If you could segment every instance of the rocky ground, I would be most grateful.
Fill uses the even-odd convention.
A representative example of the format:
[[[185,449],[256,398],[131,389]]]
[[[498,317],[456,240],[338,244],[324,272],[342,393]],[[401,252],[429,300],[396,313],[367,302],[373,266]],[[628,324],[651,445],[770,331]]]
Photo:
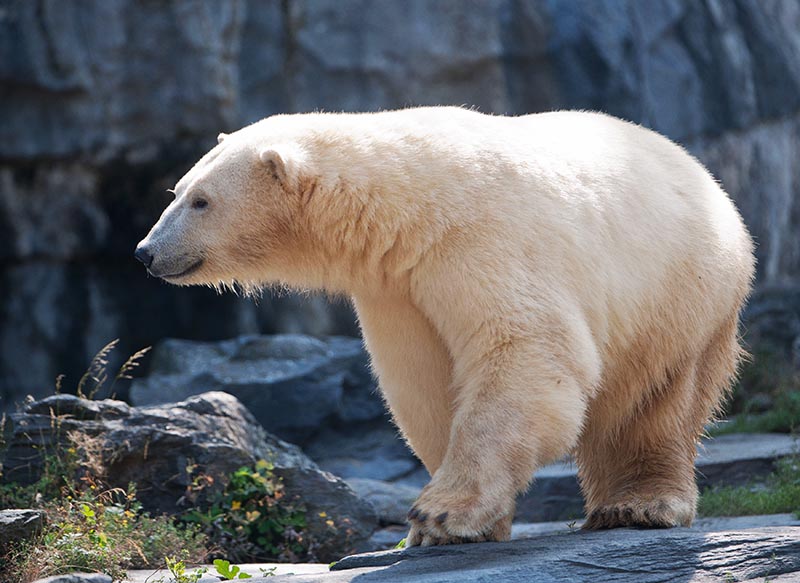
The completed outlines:
[[[156,348],[149,375],[134,382],[131,393],[134,406],[119,401],[79,399],[70,395],[57,395],[29,404],[10,418],[9,439],[3,462],[3,481],[33,482],[42,471],[42,454],[75,432],[89,440],[100,440],[106,479],[113,486],[124,487],[134,479],[146,511],[174,513],[187,504],[184,496],[194,477],[189,467],[221,480],[232,471],[261,459],[271,459],[289,497],[302,500],[308,509],[308,533],[320,542],[314,552],[321,564],[279,565],[270,581],[486,581],[575,581],[596,578],[605,581],[671,581],[744,580],[771,575],[773,582],[800,578],[800,522],[789,515],[699,520],[693,528],[668,531],[620,530],[593,534],[578,533],[583,506],[574,465],[568,460],[540,469],[531,490],[519,500],[512,542],[360,555],[339,561],[331,573],[326,564],[347,555],[393,548],[406,534],[405,513],[429,477],[400,439],[387,417],[359,341],[340,337],[317,339],[299,335],[245,336],[215,344],[168,340]],[[797,453],[797,443],[791,436],[778,434],[722,435],[701,444],[697,465],[700,486],[740,485],[760,480],[774,470],[777,459]],[[0,511],[0,542],[28,536],[42,526],[43,515],[33,511]],[[157,581],[162,574],[131,572],[133,582]],[[245,566],[254,575],[262,574],[257,565]],[[330,529],[328,520],[347,529]]]
[[[261,569],[274,565],[248,565],[243,569],[256,577],[250,581],[301,583],[387,582],[442,583],[464,583],[472,581],[501,581],[505,583],[538,583],[592,581],[627,583],[668,583],[753,581],[790,582],[800,581],[800,521],[790,515],[703,519],[690,529],[654,530],[623,529],[589,533],[569,529],[564,525],[518,525],[513,541],[506,543],[487,543],[378,552],[347,557],[333,565],[276,565],[275,576],[260,579]],[[165,574],[138,570],[129,574],[131,583],[144,583]],[[203,583],[219,581],[215,576],[205,575]]]
[[[333,561],[351,553],[391,548],[406,534],[405,512],[417,494],[424,476],[419,469],[391,481],[357,476],[364,467],[357,465],[346,481],[324,470],[297,447],[264,430],[247,408],[231,394],[215,390],[174,403],[134,407],[118,401],[90,401],[63,394],[32,403],[12,417],[12,431],[4,462],[4,480],[32,481],[40,471],[41,452],[75,431],[92,439],[103,439],[108,479],[123,485],[135,477],[146,509],[155,512],[175,512],[192,476],[186,473],[189,458],[207,474],[223,476],[240,466],[265,458],[272,459],[289,495],[301,498],[309,509],[309,532],[324,542],[315,550],[320,561]],[[800,580],[800,521],[788,515],[698,520],[694,528],[662,531],[624,529],[601,533],[578,533],[581,501],[573,465],[567,462],[541,469],[533,489],[520,502],[512,542],[353,555],[338,562],[330,573],[326,564],[280,565],[268,581],[338,582],[343,581],[577,581],[595,578],[605,581],[735,581],[770,577],[770,581]],[[743,484],[764,476],[774,469],[775,460],[796,452],[796,443],[789,435],[727,435],[706,442],[698,459],[698,475],[702,485]],[[314,390],[324,388],[337,394],[326,419],[334,425],[344,410],[358,418],[358,411],[371,411],[375,395],[342,380],[349,364],[336,373],[327,356],[319,360],[323,368],[294,365],[308,379],[312,403]],[[25,537],[42,526],[42,513],[30,511],[0,511],[0,541]],[[157,581],[162,574],[131,572],[132,582]],[[329,519],[350,525],[346,531],[332,532],[325,524]],[[220,378],[242,382],[238,375],[219,366]],[[240,355],[260,345],[256,341],[238,344]],[[283,416],[283,431],[296,431],[289,417]],[[369,443],[370,419],[360,427]],[[245,567],[254,575],[262,574],[257,565]],[[380,455],[370,462],[377,469],[380,465]],[[543,516],[555,517],[549,522],[541,522]],[[339,436],[346,443],[354,438]]]

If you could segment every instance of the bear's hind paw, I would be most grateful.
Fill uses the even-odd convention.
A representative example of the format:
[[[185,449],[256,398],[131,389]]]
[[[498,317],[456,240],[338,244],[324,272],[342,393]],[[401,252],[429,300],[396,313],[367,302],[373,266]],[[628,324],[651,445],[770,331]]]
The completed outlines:
[[[694,516],[693,510],[689,508],[689,504],[676,500],[654,500],[646,502],[629,502],[603,506],[591,511],[582,528],[586,530],[599,530],[626,527],[653,528],[668,528],[690,525]]]

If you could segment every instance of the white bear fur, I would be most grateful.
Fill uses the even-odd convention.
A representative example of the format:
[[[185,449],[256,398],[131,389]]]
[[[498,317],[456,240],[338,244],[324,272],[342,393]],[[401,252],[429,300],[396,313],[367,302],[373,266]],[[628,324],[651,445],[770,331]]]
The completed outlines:
[[[576,456],[587,504],[588,529],[630,525],[668,526],[692,522],[697,495],[694,476],[695,443],[733,378],[740,355],[736,326],[754,274],[753,244],[734,205],[710,174],[679,146],[647,129],[601,114],[568,111],[505,118],[447,106],[368,114],[317,114],[273,116],[227,136],[176,185],[177,198],[144,242],[160,242],[165,257],[180,252],[205,259],[201,268],[173,283],[260,286],[279,282],[300,289],[323,289],[352,297],[384,398],[402,434],[433,476],[411,513],[410,545],[508,538],[516,495],[525,489],[535,469],[571,452]],[[196,191],[210,198],[210,212],[195,220],[186,208]]]

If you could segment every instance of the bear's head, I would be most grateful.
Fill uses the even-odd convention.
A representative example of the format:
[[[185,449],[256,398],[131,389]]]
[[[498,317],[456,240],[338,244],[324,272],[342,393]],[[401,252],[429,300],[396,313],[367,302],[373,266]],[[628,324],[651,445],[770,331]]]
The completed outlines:
[[[218,145],[205,155],[176,185],[172,191],[175,197],[144,239],[137,246],[135,255],[147,268],[150,274],[173,284],[256,287],[275,277],[270,277],[270,267],[280,273],[282,258],[286,258],[295,236],[299,181],[297,168],[301,154],[296,144],[260,146],[252,140],[247,131],[241,130],[229,136],[220,133]]]

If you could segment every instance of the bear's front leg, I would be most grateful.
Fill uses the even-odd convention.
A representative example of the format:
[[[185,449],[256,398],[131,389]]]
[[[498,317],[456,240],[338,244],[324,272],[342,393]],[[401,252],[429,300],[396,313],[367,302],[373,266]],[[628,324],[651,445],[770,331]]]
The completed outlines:
[[[503,327],[482,326],[482,334],[472,334],[469,345],[462,346],[455,361],[454,379],[457,389],[457,407],[444,460],[429,485],[425,487],[409,514],[411,529],[407,542],[408,546],[448,544],[489,540],[508,540],[510,533],[516,495],[526,488],[536,468],[567,454],[577,441],[585,411],[587,392],[566,352],[555,350],[551,339],[507,334]]]

